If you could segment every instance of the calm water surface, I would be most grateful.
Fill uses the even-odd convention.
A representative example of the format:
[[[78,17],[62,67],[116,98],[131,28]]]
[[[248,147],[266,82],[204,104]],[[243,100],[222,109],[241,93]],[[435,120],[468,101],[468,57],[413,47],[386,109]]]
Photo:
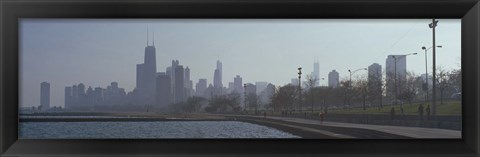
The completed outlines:
[[[248,123],[236,121],[163,121],[159,122],[24,122],[20,123],[19,132],[19,137],[23,139],[92,139],[90,138],[111,139],[128,138],[126,139],[151,138],[299,138],[299,137],[286,132],[264,126]]]

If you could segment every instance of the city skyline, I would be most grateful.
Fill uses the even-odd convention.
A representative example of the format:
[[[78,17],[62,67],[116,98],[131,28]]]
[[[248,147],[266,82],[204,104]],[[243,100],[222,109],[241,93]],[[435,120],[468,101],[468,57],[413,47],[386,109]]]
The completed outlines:
[[[265,45],[253,45],[257,48],[254,52],[246,53],[241,53],[242,48],[238,50],[233,48],[243,44],[253,44],[255,43],[246,41],[252,37],[273,39],[269,36],[279,36],[282,30],[287,30],[296,24],[301,28],[311,25],[317,26],[321,28],[316,21],[303,21],[299,24],[295,23],[296,20],[291,21],[287,20],[272,21],[268,20],[264,21],[249,20],[243,21],[232,21],[222,22],[214,21],[212,27],[221,27],[223,32],[231,33],[227,36],[224,36],[225,40],[230,40],[230,51],[228,46],[219,49],[215,49],[215,44],[211,45],[201,45],[194,42],[202,42],[195,40],[191,40],[186,43],[180,42],[189,46],[196,47],[200,53],[206,51],[195,46],[204,47],[209,47],[217,52],[216,57],[214,53],[196,56],[191,56],[197,52],[181,50],[190,57],[174,57],[174,53],[165,48],[169,46],[165,34],[174,38],[174,33],[158,28],[162,25],[172,25],[176,24],[185,27],[190,27],[195,26],[206,27],[210,24],[201,20],[186,21],[178,20],[157,23],[141,21],[127,22],[122,23],[114,20],[106,20],[107,26],[101,25],[102,21],[94,20],[87,22],[74,22],[67,20],[46,20],[48,21],[25,19],[21,21],[22,26],[21,33],[21,61],[25,61],[26,65],[21,65],[21,77],[22,81],[21,86],[21,106],[34,106],[38,105],[38,101],[32,93],[38,92],[38,89],[26,90],[36,86],[29,86],[35,83],[37,88],[39,83],[45,81],[51,84],[52,97],[51,106],[62,106],[65,87],[75,84],[82,83],[93,88],[98,87],[104,87],[110,84],[110,82],[118,82],[119,86],[124,87],[127,92],[132,91],[135,86],[135,70],[130,70],[143,60],[143,50],[145,47],[145,31],[146,25],[155,30],[157,44],[156,47],[157,72],[161,72],[165,70],[172,60],[180,60],[185,67],[190,67],[191,71],[190,77],[194,84],[198,83],[198,79],[207,78],[207,84],[213,84],[214,76],[212,71],[216,68],[215,61],[221,61],[220,76],[222,86],[228,85],[238,75],[243,78],[243,83],[252,83],[266,81],[278,85],[284,85],[289,83],[290,79],[296,77],[296,68],[301,66],[305,75],[302,76],[302,80],[313,71],[313,62],[312,57],[318,56],[320,78],[327,78],[328,72],[335,70],[340,74],[340,80],[348,76],[348,72],[344,69],[351,69],[364,68],[376,62],[384,67],[385,59],[386,55],[399,55],[414,52],[423,53],[421,46],[427,46],[432,44],[428,41],[431,37],[431,31],[428,27],[428,20],[407,20],[403,23],[413,23],[404,29],[400,29],[390,44],[386,44],[387,51],[395,51],[397,46],[412,36],[412,31],[416,31],[417,27],[421,28],[422,36],[427,41],[414,47],[405,48],[405,52],[396,53],[379,51],[372,53],[364,53],[373,56],[378,53],[378,57],[367,57],[358,62],[357,57],[358,53],[352,52],[344,55],[350,55],[356,59],[343,61],[337,59],[335,64],[328,64],[331,60],[336,61],[325,55],[330,53],[316,53],[312,50],[307,50],[311,53],[304,53],[301,46],[296,48],[299,50],[288,52],[284,51],[279,55],[278,47],[286,48],[279,43],[286,42],[287,38],[292,39],[301,40],[298,42],[293,42],[292,45],[298,45],[307,44],[304,42],[316,42],[310,40],[310,36],[304,34],[306,39],[302,40],[301,34],[309,31],[319,33],[313,28],[304,32],[285,33],[285,37],[276,44],[272,42],[266,42]],[[134,23],[137,30],[132,32],[138,32],[143,38],[138,40],[130,39],[131,45],[127,45],[128,49],[134,49],[136,50],[125,54],[114,52],[119,50],[113,42],[108,43],[102,47],[92,48],[94,44],[90,48],[73,45],[76,43],[82,45],[86,43],[80,43],[70,39],[51,47],[58,52],[52,52],[48,53],[49,47],[43,47],[37,43],[31,43],[35,41],[42,43],[58,41],[59,40],[46,39],[47,41],[42,42],[37,38],[43,33],[49,33],[50,28],[44,28],[44,31],[33,33],[32,30],[41,29],[38,25],[49,25],[53,27],[61,27],[59,32],[66,31],[65,25],[73,24],[85,25],[82,31],[87,31],[93,24],[99,30],[103,30],[111,25],[116,29],[120,29],[118,25],[133,25],[129,23]],[[444,48],[437,50],[437,65],[444,66],[448,69],[459,68],[455,63],[455,59],[451,59],[458,57],[458,65],[460,61],[460,24],[459,20],[444,20],[440,19],[439,27],[437,27],[437,43],[444,46]],[[48,57],[60,57],[64,55],[84,60],[84,64],[76,64],[77,60],[71,60],[71,65],[67,65],[68,61],[60,65],[67,67],[78,67],[70,69],[85,72],[74,74],[66,69],[50,68],[44,68],[47,67],[60,66],[53,63],[58,63],[58,61],[39,66],[37,62],[49,62]],[[407,70],[416,72],[418,74],[424,73],[424,60],[423,55],[413,57],[409,57],[407,63]],[[257,24],[262,30],[268,27],[272,27],[279,30],[265,33],[265,35],[255,36],[259,34],[242,35],[239,33],[235,34],[232,30],[239,30],[238,26],[232,24],[249,26],[245,29],[253,32],[260,31],[253,28]],[[448,39],[442,38],[442,23],[454,33],[447,31]],[[76,32],[68,35],[63,38],[77,38],[81,39],[96,35],[88,34],[82,37],[74,36]],[[368,22],[360,23],[361,26],[369,28],[379,24],[381,20],[370,22],[374,23],[371,27]],[[93,52],[77,52],[73,54],[64,52],[59,50],[66,49],[71,51],[84,50],[86,48]],[[355,25],[355,23],[345,22],[349,20],[335,20],[329,22],[335,23]],[[452,54],[447,55],[452,62],[448,60],[442,59],[444,50],[450,50]],[[52,79],[42,75],[32,78],[31,76],[35,74],[45,74],[40,71],[47,71],[45,75],[50,74]],[[194,31],[189,28],[191,35],[198,36],[201,30]],[[281,25],[276,27],[271,24],[277,24],[282,22],[287,27],[282,29]],[[361,46],[353,44],[352,46],[358,49],[360,53],[367,50],[360,50]],[[189,36],[187,33],[177,30],[178,33],[184,36]],[[382,49],[369,46],[365,46],[366,49]],[[88,56],[92,54],[94,51],[99,58]],[[111,72],[111,79],[106,78],[102,75],[107,75]],[[319,85],[326,85],[326,80],[322,80]],[[53,38],[62,38],[57,34],[53,34]],[[244,49],[254,50],[250,47],[244,45]],[[257,54],[253,56],[243,56],[243,54],[252,54]],[[38,57],[38,61],[28,62],[35,58]],[[328,35],[333,40],[341,40]],[[305,45],[305,49],[313,49],[309,46]],[[120,42],[129,42],[125,39],[122,39]],[[326,47],[322,43],[317,47]],[[358,75],[365,74],[367,72],[359,72]],[[123,33],[115,34],[117,38]],[[129,38],[126,32],[123,37]],[[213,28],[210,33],[215,34]],[[374,44],[372,45],[382,47],[381,45]],[[281,63],[290,63],[285,66]],[[387,25],[391,23],[399,23],[390,21]],[[268,68],[263,71],[261,67]],[[343,48],[348,49],[341,45],[337,45]],[[365,45],[364,41],[358,41]],[[275,60],[280,56],[281,60]],[[104,59],[102,63],[98,59]],[[292,69],[287,73],[286,69]],[[121,79],[126,76],[129,79]],[[292,55],[299,57],[288,57]],[[350,29],[345,32],[352,32]],[[36,70],[40,70],[37,72],[31,73]],[[58,79],[65,79],[59,82]],[[168,58],[170,54],[173,58]],[[30,39],[37,37],[36,40]],[[92,42],[85,41],[87,44]],[[29,32],[34,34],[30,36]],[[413,51],[416,47],[417,51]],[[457,48],[457,52],[453,51]],[[98,53],[104,51],[106,53]],[[231,51],[239,51],[234,53]],[[100,23],[96,25],[95,22]]]

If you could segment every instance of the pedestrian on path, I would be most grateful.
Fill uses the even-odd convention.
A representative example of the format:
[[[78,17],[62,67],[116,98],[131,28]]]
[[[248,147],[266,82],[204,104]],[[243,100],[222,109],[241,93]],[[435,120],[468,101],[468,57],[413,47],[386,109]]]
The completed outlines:
[[[427,120],[430,120],[430,113],[431,115],[430,105],[427,105],[426,110],[425,108],[427,115]]]
[[[424,110],[423,104],[420,104],[418,108],[418,111],[416,111],[420,114],[419,115],[420,120],[423,120],[423,116]]]
[[[320,114],[320,121],[322,125],[323,123],[325,114],[322,112]]]
[[[395,111],[394,107],[392,107],[390,112],[391,118],[391,120],[394,120],[395,115]]]

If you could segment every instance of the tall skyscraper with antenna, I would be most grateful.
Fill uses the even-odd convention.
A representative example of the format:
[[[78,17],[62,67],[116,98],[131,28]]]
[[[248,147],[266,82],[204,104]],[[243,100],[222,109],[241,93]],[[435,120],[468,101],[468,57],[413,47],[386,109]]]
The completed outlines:
[[[144,57],[144,63],[142,64],[137,64],[137,74],[136,87],[138,99],[140,104],[148,105],[150,104],[154,104],[156,100],[155,101],[156,83],[156,49],[154,43],[154,38],[155,40],[154,34],[153,32],[153,36],[152,45],[149,45],[149,35],[148,26],[147,29],[147,44],[145,48]]]
[[[316,58],[314,62],[313,70],[313,74],[312,72],[314,79],[316,79],[315,86],[319,86],[320,79],[319,72],[319,65],[318,58]]]
[[[221,88],[223,87],[222,80],[222,62],[221,62],[218,60],[217,59],[216,68],[214,72],[214,87],[217,88]]]

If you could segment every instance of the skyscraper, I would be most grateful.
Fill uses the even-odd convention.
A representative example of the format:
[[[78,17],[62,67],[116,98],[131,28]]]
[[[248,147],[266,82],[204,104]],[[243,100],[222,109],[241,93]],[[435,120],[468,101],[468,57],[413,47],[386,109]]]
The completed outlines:
[[[406,55],[389,55],[386,60],[386,96],[390,98],[391,99],[393,99],[395,94],[395,89],[397,89],[397,94],[400,94],[403,90],[404,85],[406,81]],[[396,67],[395,64],[395,60],[396,62]],[[396,70],[396,74],[395,73]],[[395,78],[396,75],[396,79]]]
[[[205,97],[206,95],[205,96],[205,92],[207,89],[207,79],[199,79],[198,83],[196,85],[196,95],[198,96]]]
[[[314,79],[316,80],[315,85],[315,86],[319,86],[320,79],[319,70],[319,64],[318,60],[314,62],[314,66],[313,70],[314,69],[312,74]]]
[[[236,91],[238,93],[243,93],[243,90],[242,77],[241,78],[238,74],[234,79],[234,91]]]
[[[73,85],[72,88],[72,97],[70,105],[72,106],[76,106],[78,103],[77,104],[78,98],[78,90],[77,85]]]
[[[175,102],[176,98],[176,90],[175,92],[176,88],[175,84],[176,78],[175,79],[176,75],[176,70],[175,70],[179,65],[179,61],[177,60],[172,60],[172,63],[170,67],[167,67],[167,71],[166,69],[167,75],[169,72],[171,79],[171,97],[172,97],[171,99],[172,103],[177,103]]]
[[[339,83],[339,73],[335,70],[331,70],[333,71],[329,72],[328,77],[328,86],[334,88],[338,87]]]
[[[65,87],[65,92],[64,103],[64,107],[67,109],[71,108],[72,94],[72,87],[67,87],[69,86]]]
[[[256,95],[256,92],[257,90],[255,85],[251,83],[247,83],[246,86],[246,90],[245,88],[246,92],[247,95],[254,94]]]
[[[217,61],[216,66],[216,68],[214,72],[214,87],[217,88],[221,88],[223,87],[222,80],[222,63],[219,61]]]
[[[255,83],[256,89],[257,94],[259,94],[267,88],[268,82],[257,82]]]
[[[40,105],[42,110],[46,110],[50,109],[50,84],[46,82],[42,82],[41,84],[40,95]]]
[[[147,31],[147,46],[145,47],[144,58],[144,63],[142,64],[137,64],[137,84],[136,82],[138,92],[140,97],[138,100],[142,101],[137,103],[146,104],[152,104],[155,102],[156,82],[156,49],[154,45],[154,35],[152,45],[149,45],[148,36],[148,29]]]
[[[378,63],[374,63],[368,67],[368,76],[367,91],[369,91],[371,99],[372,99],[374,104],[379,105],[381,104],[382,98],[382,67]]]
[[[164,108],[171,104],[171,77],[168,75],[164,73],[162,74],[157,75],[156,86],[156,99],[158,107],[163,108]]]
[[[173,102],[173,103],[177,103],[182,102],[185,100],[185,93],[184,76],[184,69],[182,65],[177,65],[175,69],[175,90],[174,95],[175,93],[175,98]]]
[[[369,82],[373,82],[379,80],[381,81],[382,76],[382,72],[381,65],[380,65],[377,63],[373,63],[372,65],[368,66],[368,80]]]
[[[186,96],[185,94],[186,98],[187,98],[191,96],[192,85],[193,86],[190,82],[191,82],[190,77],[190,70],[188,66],[185,68],[184,81],[185,86],[186,90],[185,88]]]
[[[86,103],[85,98],[86,98],[85,95],[86,97],[85,92],[85,85],[83,83],[79,83],[81,84],[78,84],[77,88],[78,92],[76,93],[78,94],[77,97],[77,104],[80,105],[85,105],[85,101]]]

